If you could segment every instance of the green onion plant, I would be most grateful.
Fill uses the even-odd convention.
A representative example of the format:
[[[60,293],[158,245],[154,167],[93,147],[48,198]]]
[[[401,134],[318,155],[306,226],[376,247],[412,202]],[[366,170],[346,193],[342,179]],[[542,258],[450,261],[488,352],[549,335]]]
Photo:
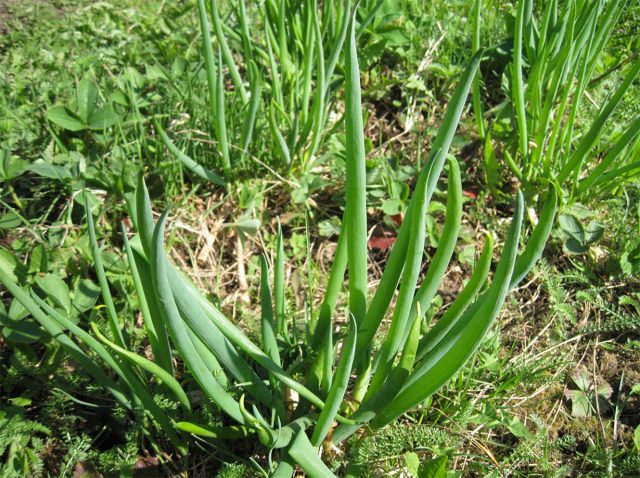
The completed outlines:
[[[196,0],[208,93],[206,97],[217,157],[212,168],[200,163],[179,150],[158,120],[154,124],[161,141],[189,172],[218,185],[237,179],[237,170],[255,169],[255,157],[280,170],[296,169],[307,172],[311,169],[327,123],[334,73],[339,65],[351,10],[351,1],[323,2],[304,0],[294,6],[284,0],[270,0],[248,7],[244,0],[230,1],[230,11],[223,17],[218,0]],[[372,6],[374,13],[380,6]]]
[[[540,16],[536,17],[533,0],[520,0],[516,3],[512,61],[505,75],[508,85],[508,99],[488,128],[482,119],[478,117],[478,129],[485,142],[485,156],[489,186],[496,190],[498,178],[489,171],[496,171],[497,151],[501,153],[510,173],[520,182],[528,202],[547,189],[548,183],[554,183],[562,190],[564,199],[568,203],[580,202],[595,194],[610,192],[640,174],[640,117],[622,118],[615,114],[625,95],[629,92],[640,69],[640,59],[636,58],[628,64],[621,64],[621,81],[597,107],[598,111],[591,118],[585,113],[590,90],[604,79],[596,76],[612,32],[627,4],[626,0],[591,1],[577,0],[545,2]],[[478,46],[480,1],[476,5],[474,47]],[[477,86],[474,90],[474,108],[477,116],[483,115]],[[503,118],[511,118],[512,141],[506,140]]]
[[[495,270],[489,280],[494,244],[490,234],[467,284],[445,313],[426,332],[422,327],[455,249],[461,221],[463,199],[459,166],[449,149],[481,58],[476,54],[466,69],[449,104],[427,160],[418,177],[406,215],[376,290],[370,290],[367,260],[367,222],[365,148],[355,24],[351,15],[345,33],[346,204],[343,222],[323,300],[318,308],[306,315],[304,323],[295,322],[286,305],[283,240],[279,232],[271,276],[267,256],[262,256],[260,289],[261,319],[259,344],[251,340],[169,261],[164,244],[165,231],[168,226],[168,210],[155,223],[147,189],[141,176],[129,209],[136,233],[132,235],[123,229],[122,239],[136,298],[128,298],[141,314],[153,356],[152,361],[137,350],[124,326],[127,321],[115,308],[90,209],[86,210],[87,225],[104,307],[93,308],[89,329],[65,318],[46,294],[20,285],[11,268],[0,262],[0,281],[52,338],[126,409],[139,420],[140,427],[156,447],[162,446],[157,436],[165,438],[186,458],[190,434],[214,441],[256,437],[270,454],[269,476],[290,478],[298,465],[311,477],[334,477],[321,454],[323,446],[339,444],[362,428],[379,429],[417,406],[448,382],[474,353],[499,312],[509,291],[525,276],[542,253],[558,200],[554,188],[524,251],[518,255],[524,210],[523,196],[518,192],[513,217]],[[448,186],[446,220],[437,251],[420,281],[425,245],[427,207],[446,164]],[[285,59],[295,56],[278,28],[287,23],[277,15],[284,5],[266,1],[267,16],[273,17],[268,50],[277,50],[281,62],[278,70],[284,83],[295,81]],[[220,49],[206,68],[219,72],[221,63],[226,63],[239,100],[252,101],[220,40]],[[202,404],[194,400],[194,391],[221,412],[219,424],[204,423],[196,411]],[[178,409],[166,410],[153,399],[158,392],[171,397]],[[314,14],[299,26],[309,26],[321,38]],[[216,34],[225,31],[212,11]],[[249,44],[257,58],[258,46]],[[98,314],[106,316],[106,321],[98,322]],[[387,318],[389,327],[380,327]]]

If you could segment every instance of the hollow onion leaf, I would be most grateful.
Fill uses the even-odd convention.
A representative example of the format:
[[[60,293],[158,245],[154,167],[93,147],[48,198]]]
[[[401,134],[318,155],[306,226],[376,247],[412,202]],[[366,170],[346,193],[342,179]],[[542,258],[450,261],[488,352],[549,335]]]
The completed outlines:
[[[346,163],[346,193],[345,226],[347,233],[347,240],[349,280],[349,309],[359,326],[365,318],[367,306],[367,274],[368,268],[366,190],[366,177],[364,135],[361,98],[360,77],[357,54],[357,46],[355,38],[355,15],[351,19],[346,43],[345,88]]]
[[[190,171],[203,179],[222,186],[226,186],[226,181],[221,177],[212,171],[198,163],[178,149],[176,145],[172,142],[164,130],[157,121],[154,121],[155,128],[164,144],[171,153]]]
[[[134,365],[136,365],[150,373],[154,376],[161,382],[165,384],[178,400],[185,410],[190,411],[191,406],[186,394],[180,385],[174,377],[161,367],[155,363],[135,353],[125,349],[112,342],[101,333],[94,321],[91,325],[94,333],[99,340],[113,350],[120,356]]]
[[[510,282],[517,254],[521,226],[524,213],[524,198],[519,192],[516,209],[496,272],[491,286],[478,300],[479,305],[467,310],[468,319],[459,321],[432,350],[412,373],[396,396],[376,415],[371,426],[382,427],[406,411],[415,406],[432,394],[456,374],[460,368],[477,348],[489,327],[497,315],[509,290]]]
[[[244,420],[237,401],[226,392],[215,378],[211,376],[208,369],[194,349],[185,325],[179,313],[167,276],[167,260],[163,248],[164,227],[168,212],[166,211],[156,226],[153,236],[153,247],[151,261],[153,265],[153,279],[157,294],[160,299],[163,316],[166,321],[173,340],[185,363],[204,392],[213,401],[226,413],[235,420],[243,424]]]
[[[400,228],[395,243],[373,298],[369,306],[365,320],[359,328],[358,340],[356,350],[356,363],[358,363],[374,336],[391,301],[403,269],[405,256],[410,232],[410,221],[404,220]],[[419,177],[418,183],[427,182],[427,191],[426,200],[429,201],[441,171],[456,130],[470,88],[481,58],[480,54],[475,54],[463,74],[462,78],[449,103],[441,126],[432,145],[432,152]],[[417,207],[412,199],[407,210],[405,217],[411,217],[413,208]]]
[[[348,385],[355,353],[355,342],[357,334],[357,326],[352,316],[348,333],[343,343],[342,355],[339,359],[334,379],[325,402],[325,406],[322,410],[316,424],[312,435],[311,442],[316,447],[321,445],[329,430],[332,424],[341,404]]]

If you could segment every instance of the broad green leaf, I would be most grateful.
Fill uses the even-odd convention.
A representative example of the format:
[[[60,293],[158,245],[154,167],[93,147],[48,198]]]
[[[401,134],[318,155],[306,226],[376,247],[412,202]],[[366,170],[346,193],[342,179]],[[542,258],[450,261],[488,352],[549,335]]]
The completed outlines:
[[[0,247],[0,274],[4,275],[13,281],[17,281],[15,273],[20,263],[18,261],[11,253],[4,248]]]
[[[27,168],[29,163],[27,161],[11,155],[10,150],[4,150],[4,152],[0,154],[2,157],[2,161],[0,161],[0,179],[8,181],[21,175]]]
[[[586,244],[592,244],[600,240],[604,234],[605,230],[605,225],[598,221],[591,221],[585,229],[585,240]]]
[[[589,250],[589,246],[585,244],[577,241],[572,236],[565,241],[564,246],[565,251],[571,254],[584,254]]]
[[[89,279],[84,279],[80,281],[73,294],[72,305],[77,313],[81,313],[86,311],[95,305],[95,303],[100,294],[100,290],[99,286]]]
[[[444,455],[428,461],[421,464],[418,475],[418,478],[446,478],[447,472],[446,468],[448,461],[448,456]]]
[[[571,416],[578,418],[582,418],[592,415],[592,410],[591,401],[589,397],[586,393],[581,390],[570,390],[566,392],[567,397],[571,400],[572,407],[571,408]]]
[[[29,165],[29,170],[36,174],[40,176],[58,180],[63,181],[67,180],[72,178],[73,176],[69,168],[61,165],[56,165],[40,160]]]
[[[15,321],[19,321],[25,318],[29,315],[29,311],[21,301],[16,298],[14,298],[11,302],[8,313],[8,319]]]
[[[43,272],[47,272],[48,268],[48,253],[43,244],[37,244],[32,250],[29,259],[29,263],[28,272],[35,274]]]
[[[404,211],[404,203],[401,199],[397,198],[392,198],[384,201],[381,207],[382,210],[386,215],[393,216]]]
[[[418,456],[415,452],[407,452],[404,457],[407,468],[411,474],[413,476],[417,478],[420,475],[418,475],[420,464],[420,460]]]
[[[98,91],[97,87],[93,81],[89,79],[84,79],[79,82],[77,89],[77,107],[78,115],[84,124],[90,124],[90,119],[97,103],[98,99]]]
[[[36,322],[27,319],[14,321],[8,318],[4,319],[0,318],[0,325],[4,325],[1,330],[1,335],[10,342],[22,344],[28,344],[36,342],[42,337],[42,333],[40,327]]]
[[[54,274],[48,273],[43,276],[36,276],[35,280],[37,284],[47,295],[51,300],[64,309],[68,316],[71,311],[71,298],[70,291],[66,283],[58,276]]]
[[[586,241],[584,228],[581,222],[574,215],[568,214],[561,214],[558,219],[561,230],[571,238],[573,238],[579,245],[584,245]]]
[[[0,216],[0,229],[13,229],[18,227],[22,224],[22,220],[20,218],[16,213],[10,211]]]
[[[50,108],[47,112],[47,118],[53,123],[67,130],[75,132],[83,130],[88,128],[88,125],[82,121],[80,117],[79,117],[69,109],[61,105],[57,105]]]
[[[248,218],[242,218],[231,225],[235,228],[243,233],[251,236],[255,235],[260,227],[261,223],[260,219]]]
[[[112,106],[107,104],[108,105],[104,105],[93,112],[90,117],[88,123],[89,128],[93,130],[103,130],[112,126],[118,122],[118,116],[113,109]]]

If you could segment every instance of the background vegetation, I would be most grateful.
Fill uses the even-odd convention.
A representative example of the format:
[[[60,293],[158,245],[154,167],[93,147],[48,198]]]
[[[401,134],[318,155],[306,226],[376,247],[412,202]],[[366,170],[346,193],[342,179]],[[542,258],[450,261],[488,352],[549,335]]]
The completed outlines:
[[[422,476],[427,463],[437,476],[636,476],[640,473],[640,280],[640,190],[636,176],[640,159],[640,83],[632,73],[640,64],[640,7],[631,2],[558,2],[559,19],[568,24],[557,45],[579,44],[580,32],[609,24],[611,37],[600,45],[545,51],[540,38],[527,36],[527,2],[362,1],[357,40],[364,117],[369,288],[379,282],[421,171],[453,94],[479,45],[486,50],[450,151],[459,161],[464,205],[452,259],[426,315],[429,322],[457,298],[479,259],[488,230],[502,251],[517,189],[525,191],[527,225],[536,224],[552,177],[538,146],[555,142],[547,151],[552,165],[581,162],[575,176],[554,170],[561,205],[543,256],[533,271],[512,291],[480,348],[447,385],[390,426],[348,440],[326,453],[336,475],[355,469],[356,476]],[[254,118],[220,47],[213,14],[208,12],[213,39],[212,62],[203,53],[199,1],[0,1],[0,262],[81,330],[91,331],[90,321],[115,342],[103,304],[85,209],[93,212],[105,276],[132,349],[144,357],[159,359],[142,316],[118,224],[133,232],[138,220],[131,214],[139,175],[144,174],[155,212],[171,206],[166,240],[171,260],[250,338],[261,338],[261,253],[275,270],[281,230],[287,316],[300,323],[320,305],[332,265],[343,212],[348,143],[345,134],[345,58],[341,52],[320,99],[316,65],[308,66],[309,54],[323,44],[329,59],[341,36],[337,27],[312,44],[313,26],[292,14],[315,2],[266,2],[272,10],[247,1],[255,59],[252,63],[237,31],[242,23],[234,2],[217,2],[247,98],[260,98]],[[254,434],[230,442],[190,433],[188,461],[168,434],[147,432],[154,420],[120,405],[3,287],[0,305],[0,476],[255,476],[272,460]],[[451,180],[438,181],[425,221],[425,266],[431,262],[442,239]],[[198,423],[222,425],[219,407],[206,401],[179,360],[173,364],[197,408]],[[285,47],[276,37],[269,55],[266,28],[283,6],[301,30]],[[180,401],[153,376],[153,404],[167,416],[180,416]],[[519,95],[514,44],[524,52],[520,62],[527,89]],[[530,2],[540,31],[550,2]],[[285,360],[295,364],[301,347],[295,339]],[[601,3],[600,19],[576,14]],[[550,113],[570,120],[544,123],[547,99]],[[576,74],[555,90],[554,76]],[[593,61],[566,60],[573,54],[593,55]],[[273,71],[280,72],[281,92],[273,85]],[[315,114],[315,100],[325,108],[325,116]]]

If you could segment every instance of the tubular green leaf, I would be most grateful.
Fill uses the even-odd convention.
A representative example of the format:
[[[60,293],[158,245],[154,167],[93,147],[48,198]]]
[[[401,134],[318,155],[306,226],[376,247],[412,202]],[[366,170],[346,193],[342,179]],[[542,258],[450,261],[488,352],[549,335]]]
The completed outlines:
[[[410,230],[410,221],[405,220],[401,226],[390,256],[377,289],[369,306],[365,320],[359,328],[359,332],[356,353],[356,364],[362,359],[386,312],[397,286],[404,264]],[[462,78],[449,103],[441,126],[432,145],[432,152],[421,173],[417,183],[426,182],[427,186],[426,200],[429,201],[441,171],[456,130],[467,96],[480,61],[481,56],[476,54],[463,74]],[[406,213],[406,217],[411,217],[413,207],[417,207],[412,198]]]
[[[481,343],[483,337],[498,313],[508,292],[512,273],[517,255],[518,245],[524,210],[524,197],[519,193],[515,213],[491,287],[487,291],[479,300],[479,306],[467,310],[473,313],[465,320],[459,321],[411,374],[397,395],[375,418],[372,423],[372,427],[382,427],[406,411],[423,401],[453,377]]]
[[[355,14],[351,18],[346,48],[345,107],[346,139],[346,200],[345,217],[347,236],[349,283],[349,309],[359,326],[365,318],[367,303],[367,292],[368,272],[366,186],[366,175],[364,137],[360,84],[360,74],[357,55],[357,47],[355,37]]]
[[[352,316],[348,334],[343,343],[343,350],[336,369],[335,376],[325,403],[325,406],[321,412],[312,435],[311,443],[316,447],[320,446],[328,433],[338,411],[348,385],[351,373],[355,352],[355,342],[357,334],[357,326]]]
[[[524,18],[527,14],[527,0],[519,0],[518,6],[514,36],[514,53],[512,78],[513,100],[516,116],[516,120],[518,128],[518,136],[520,153],[523,159],[527,158],[528,154],[528,142],[523,79],[522,68],[523,31],[525,24],[530,22],[532,18]]]
[[[445,222],[436,252],[420,287],[416,294],[409,317],[414,317],[417,313],[418,309],[426,313],[429,309],[448,266],[456,246],[462,219],[462,205],[463,199],[461,177],[458,164],[454,157],[449,157],[449,181],[447,199],[447,206]],[[409,330],[408,326],[404,332],[404,337],[408,336]]]
[[[287,331],[286,312],[285,283],[284,260],[284,249],[281,225],[278,223],[278,230],[276,242],[276,252],[274,272],[274,294],[276,318],[276,325],[277,333],[286,339],[288,335]]]
[[[295,461],[306,473],[311,478],[337,478],[325,464],[324,464],[318,455],[317,451],[310,442],[304,431],[300,431],[293,441],[289,450],[289,454]]]
[[[592,124],[588,132],[584,134],[578,146],[567,163],[562,169],[559,174],[558,178],[561,182],[572,174],[576,174],[581,168],[587,155],[599,138],[604,130],[604,125],[620,102],[640,70],[640,59],[638,59],[630,68],[624,80],[613,95],[603,106],[595,121]]]
[[[82,366],[127,409],[131,408],[130,401],[123,392],[120,386],[109,377],[105,373],[100,367],[99,368],[74,341],[66,335],[62,327],[42,310],[27,293],[20,288],[12,279],[9,273],[0,268],[0,281],[9,293],[22,304],[22,305],[46,332],[54,338],[70,356]]]
[[[167,388],[171,391],[181,404],[186,411],[191,411],[191,406],[186,394],[178,382],[166,371],[155,363],[139,355],[125,349],[112,342],[102,334],[94,321],[91,325],[93,331],[100,341],[116,352],[119,355],[134,365],[136,365],[150,373],[167,386]]]
[[[164,130],[157,121],[154,120],[154,125],[162,141],[169,151],[171,153],[190,171],[201,178],[211,182],[222,186],[226,186],[226,181],[217,174],[201,165],[178,149],[176,145],[172,142]]]
[[[552,231],[558,205],[558,192],[554,184],[550,183],[547,195],[538,223],[531,234],[525,249],[516,261],[511,281],[510,288],[512,289],[517,286],[522,279],[529,273],[544,251],[545,246]]]
[[[230,396],[212,376],[200,357],[195,351],[190,339],[185,325],[179,313],[167,276],[167,260],[163,248],[164,227],[168,213],[166,210],[154,230],[153,241],[152,261],[153,267],[153,279],[158,297],[173,340],[185,363],[192,373],[194,377],[208,397],[212,400],[227,414],[240,423],[245,423],[240,411],[238,403]]]
[[[466,285],[445,313],[437,322],[433,327],[420,341],[418,349],[418,360],[422,359],[451,329],[468,308],[479,293],[487,279],[490,268],[493,251],[493,240],[491,235],[487,233],[483,250],[470,278]]]
[[[118,322],[117,315],[115,308],[102,262],[101,252],[97,242],[92,214],[89,206],[89,202],[85,195],[85,210],[89,234],[89,238],[95,270],[99,283],[103,299],[106,307],[108,322],[111,332],[116,343],[122,347],[126,346],[124,340],[120,326]]]
[[[145,386],[141,383],[136,374],[127,363],[118,363],[103,345],[85,331],[49,306],[46,302],[32,293],[34,300],[58,323],[69,330],[102,359],[116,372],[129,387],[133,393],[134,401],[140,404],[153,418],[167,435],[169,439],[182,453],[186,453],[186,447],[175,431],[171,421],[164,411],[158,406]],[[105,386],[100,380],[98,376],[94,375],[100,384]],[[96,366],[92,363],[88,371]],[[84,367],[88,366],[80,362]],[[126,406],[130,405],[127,400]]]
[[[152,314],[143,283],[137,265],[135,256],[123,225],[122,228],[122,236],[128,261],[137,295],[140,309],[150,345],[155,358],[158,363],[163,369],[169,373],[173,373],[173,367],[171,353],[166,328],[159,315],[156,304],[154,303],[154,310],[155,314]],[[152,291],[150,277],[146,277],[148,286],[147,291]],[[155,302],[154,298],[150,299]]]
[[[219,47],[221,50],[225,63],[229,69],[233,83],[236,89],[240,94],[244,104],[248,103],[248,96],[243,82],[241,78],[229,47],[223,32],[222,24],[217,7],[217,0],[211,0],[210,4],[213,24]],[[201,3],[203,0],[199,0]]]

